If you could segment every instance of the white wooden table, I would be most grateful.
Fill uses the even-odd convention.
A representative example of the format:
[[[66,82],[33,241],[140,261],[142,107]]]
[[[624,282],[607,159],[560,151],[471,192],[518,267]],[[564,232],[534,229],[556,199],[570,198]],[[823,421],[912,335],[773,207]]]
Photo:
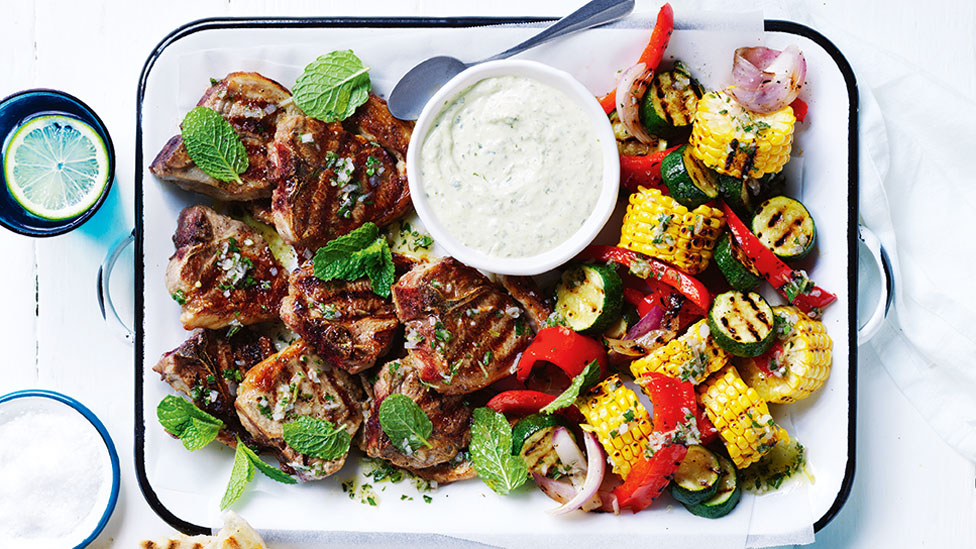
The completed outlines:
[[[133,160],[136,83],[147,54],[166,33],[182,23],[202,17],[233,15],[550,15],[570,12],[579,2],[501,0],[465,5],[455,0],[392,0],[364,2],[289,0],[173,0],[141,3],[135,0],[104,0],[100,2],[24,0],[5,3],[0,24],[0,96],[33,86],[64,89],[84,100],[100,114],[112,133],[117,154],[118,181],[100,212],[82,228],[59,238],[33,240],[0,230],[0,250],[8,266],[0,270],[4,309],[0,322],[4,354],[0,393],[36,387],[66,392],[86,404],[102,419],[113,436],[121,458],[123,480],[118,508],[94,547],[132,547],[141,539],[163,535],[171,530],[145,503],[135,480],[132,455],[133,395],[132,348],[115,337],[102,321],[95,300],[95,273],[110,244],[129,231],[133,223]],[[863,349],[858,386],[857,472],[852,495],[839,516],[816,537],[822,547],[976,547],[976,471],[933,433],[867,350]],[[937,74],[969,98],[976,96],[976,2],[955,0],[897,0],[791,2],[787,8],[761,2],[704,2],[672,0],[678,12],[704,5],[726,10],[765,7],[767,16],[828,22]],[[116,278],[132,277],[125,255]],[[657,1],[638,2],[638,10],[654,12]],[[132,288],[120,279],[116,294]],[[122,302],[119,307],[131,310],[131,303]]]

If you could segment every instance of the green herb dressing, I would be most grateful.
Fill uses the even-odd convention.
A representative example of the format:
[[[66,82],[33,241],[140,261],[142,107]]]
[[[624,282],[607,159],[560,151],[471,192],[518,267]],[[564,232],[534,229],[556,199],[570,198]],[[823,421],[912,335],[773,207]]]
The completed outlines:
[[[421,150],[420,169],[426,196],[436,216],[445,229],[466,246],[492,256],[504,258],[531,257],[553,249],[567,240],[582,226],[594,209],[600,195],[603,164],[600,144],[595,130],[583,110],[560,91],[531,78],[519,76],[500,76],[485,79],[459,93],[440,112],[426,136]]]

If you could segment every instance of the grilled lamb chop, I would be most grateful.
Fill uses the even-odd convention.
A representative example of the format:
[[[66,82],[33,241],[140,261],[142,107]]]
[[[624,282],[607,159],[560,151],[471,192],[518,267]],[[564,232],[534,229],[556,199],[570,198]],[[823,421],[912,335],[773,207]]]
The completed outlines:
[[[214,179],[194,164],[190,158],[180,135],[175,136],[169,140],[150,165],[150,169],[157,177],[174,183],[184,189],[199,192],[224,201],[242,201],[270,197],[273,185],[267,174],[267,149],[274,136],[278,120],[284,114],[297,112],[297,108],[290,104],[285,107],[278,107],[284,101],[290,99],[290,92],[279,84],[257,73],[234,72],[210,87],[196,105],[211,108],[226,119],[236,130],[246,149],[249,162],[248,169],[240,176],[243,184],[234,181],[226,182]]]
[[[378,143],[392,154],[398,161],[398,170],[399,174],[405,174],[405,160],[414,123],[395,118],[390,112],[385,101],[377,96],[370,93],[367,102],[358,108],[354,114],[342,123],[348,131],[358,134]]]
[[[379,357],[389,351],[399,323],[393,305],[373,292],[370,281],[365,278],[350,282],[339,280],[324,282],[314,275],[313,260],[308,260],[290,276],[288,294],[281,302],[280,315],[287,326],[300,335],[314,348],[317,353],[331,363],[354,374],[373,366]]]
[[[274,353],[275,347],[270,339],[243,328],[230,337],[216,331],[199,329],[194,331],[188,339],[177,348],[165,354],[153,368],[173,388],[187,395],[198,407],[221,420],[225,426],[218,435],[218,440],[230,446],[236,446],[235,435],[239,435],[247,443],[252,442],[248,433],[242,428],[234,406],[238,384],[252,367]]]
[[[273,214],[276,228],[285,240],[300,249],[316,249],[334,238],[344,235],[370,221],[382,227],[402,215],[411,205],[403,163],[374,140],[347,131],[341,123],[325,123],[302,115],[284,116],[279,122],[274,142],[269,149],[269,159],[275,186],[272,199]],[[398,146],[403,133],[409,134],[410,125],[392,118],[387,112],[387,121],[391,126],[366,114],[358,115],[360,127],[369,128]],[[367,126],[368,121],[379,127]],[[385,127],[386,134],[379,133]]]
[[[393,286],[392,293],[398,316],[407,326],[406,344],[421,361],[420,378],[429,383],[439,392],[446,394],[466,394],[482,388],[509,374],[519,355],[532,340],[522,310],[514,299],[487,279],[484,275],[452,258],[446,258],[438,262],[417,265]]]
[[[463,404],[463,397],[442,395],[427,388],[419,379],[419,360],[409,353],[405,358],[385,364],[380,371],[374,387],[374,399],[371,411],[365,426],[365,451],[368,456],[385,459],[398,466],[413,469],[426,469],[451,460],[467,445],[470,439],[470,425],[471,409]],[[384,433],[379,422],[379,409],[383,400],[392,394],[402,394],[412,399],[426,414],[433,424],[433,432],[428,441],[431,447],[423,446],[407,452]]]
[[[501,284],[524,309],[531,328],[536,333],[544,326],[546,321],[553,310],[552,307],[544,297],[542,292],[531,277],[519,276],[509,276],[501,275],[497,278]]]
[[[412,469],[408,468],[407,470],[424,479],[436,482],[441,485],[474,478],[477,474],[470,460],[465,459],[458,461],[457,457],[449,462],[422,469]]]
[[[180,214],[173,240],[177,249],[169,261],[165,278],[168,291],[182,306],[181,321],[187,329],[200,327],[213,329],[252,324],[277,319],[279,304],[286,291],[287,280],[285,272],[273,257],[267,245],[258,233],[243,223],[219,214],[207,207],[198,205],[186,208]]]
[[[242,424],[258,443],[278,450],[282,469],[295,474],[304,481],[321,479],[338,471],[345,462],[346,456],[331,460],[309,457],[298,452],[286,444],[283,438],[283,424],[301,416],[309,416],[343,426],[352,437],[363,422],[365,394],[358,379],[337,368],[330,366],[326,361],[312,353],[304,341],[300,340],[251,369],[239,387],[235,405]]]

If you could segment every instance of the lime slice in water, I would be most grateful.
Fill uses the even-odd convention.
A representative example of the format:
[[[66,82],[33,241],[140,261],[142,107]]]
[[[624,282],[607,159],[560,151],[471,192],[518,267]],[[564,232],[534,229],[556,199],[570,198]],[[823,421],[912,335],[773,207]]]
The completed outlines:
[[[109,162],[107,148],[98,133],[89,125],[77,119],[60,115],[48,115],[32,119],[23,124],[10,138],[3,155],[3,167],[7,188],[15,200],[30,213],[46,219],[61,220],[75,217],[87,210],[97,201],[108,181]]]

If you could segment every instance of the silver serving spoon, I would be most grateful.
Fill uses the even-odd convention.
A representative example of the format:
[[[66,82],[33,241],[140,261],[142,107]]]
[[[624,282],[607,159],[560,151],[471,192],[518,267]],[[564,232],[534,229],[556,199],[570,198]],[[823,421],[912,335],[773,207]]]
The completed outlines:
[[[388,100],[388,108],[393,115],[404,120],[417,120],[424,106],[437,90],[453,77],[469,67],[483,62],[504,59],[559,37],[614,21],[627,15],[634,9],[635,0],[592,0],[578,10],[556,22],[535,36],[497,55],[479,61],[465,63],[451,56],[438,56],[425,60],[406,73],[395,86]]]

